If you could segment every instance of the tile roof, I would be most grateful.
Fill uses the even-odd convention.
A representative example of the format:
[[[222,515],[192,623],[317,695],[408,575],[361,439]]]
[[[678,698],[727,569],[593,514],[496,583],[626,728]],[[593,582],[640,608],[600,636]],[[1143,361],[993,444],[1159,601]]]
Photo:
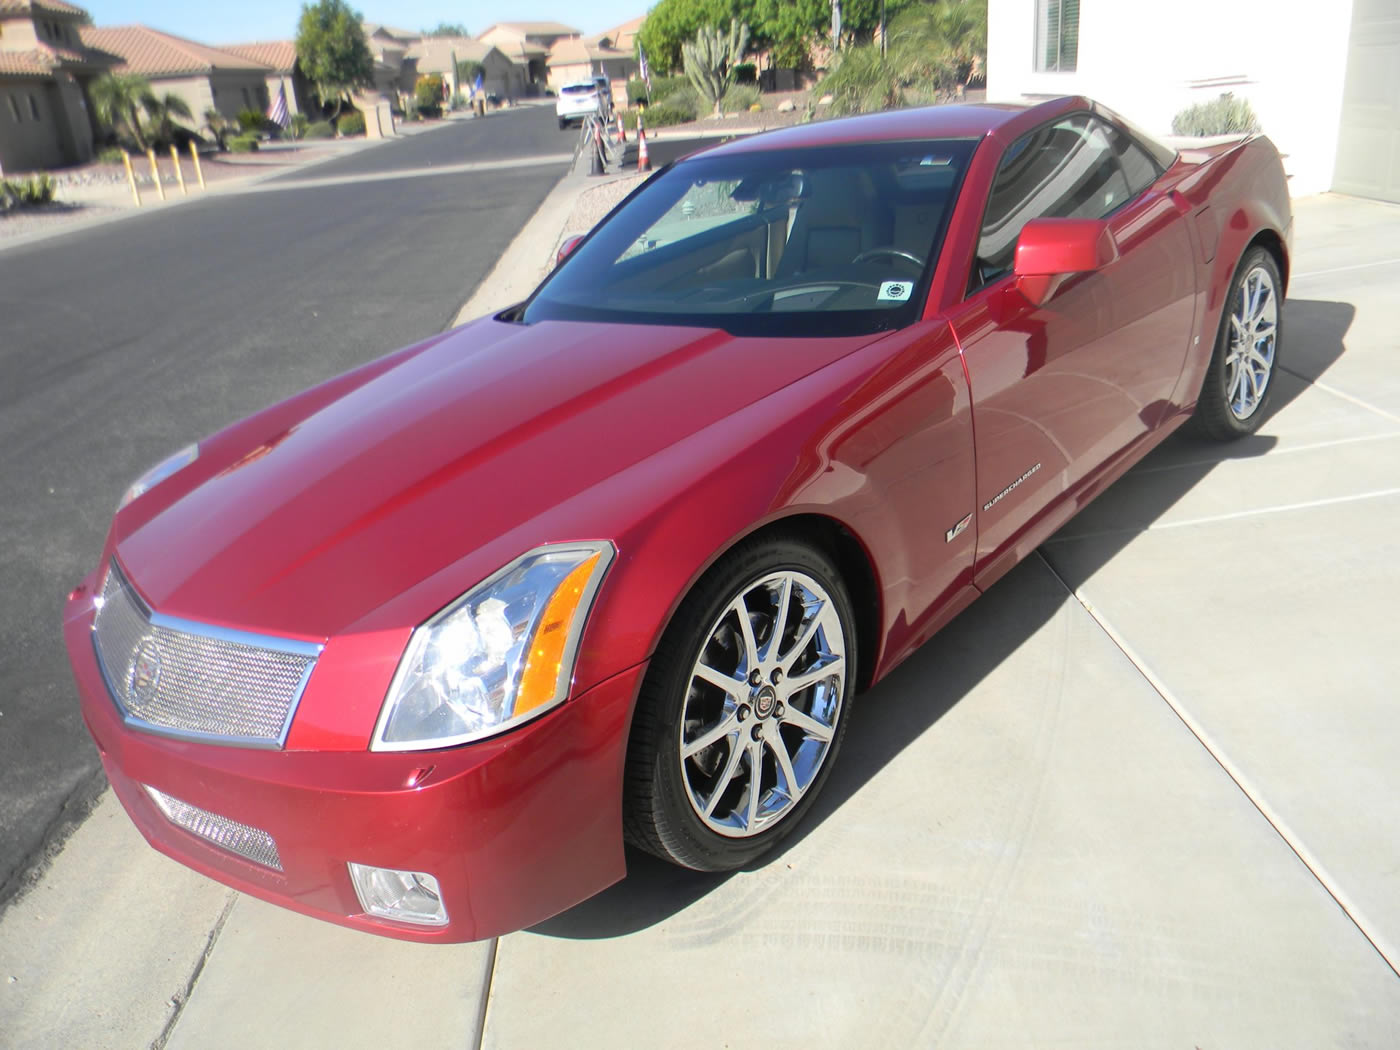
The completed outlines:
[[[291,73],[297,57],[294,41],[276,41],[272,42],[257,42],[245,44],[224,45],[219,49],[229,53],[269,67],[280,73]]]
[[[482,61],[489,52],[495,49],[494,45],[483,43],[468,37],[436,37],[422,40],[408,49],[406,53],[406,58],[435,61],[440,64],[450,62],[452,53],[456,53],[457,62],[472,61]]]
[[[0,13],[25,12],[36,10],[88,18],[89,14],[84,8],[68,3],[63,0],[0,0]]]
[[[0,76],[47,77],[53,69],[53,64],[49,56],[37,51],[27,51],[21,52],[0,50]]]
[[[118,61],[118,57],[87,49],[79,49],[42,44],[35,48],[24,51],[0,51],[0,75],[37,77],[47,77],[57,68],[76,65],[80,66],[91,65],[102,67],[113,65]]]
[[[483,36],[495,28],[521,36],[536,35],[581,36],[581,31],[573,27],[558,22],[548,21],[499,22],[486,28],[477,36]]]
[[[217,70],[248,70],[267,71],[266,65],[241,56],[143,26],[133,25],[120,27],[81,27],[80,34],[85,44],[121,57],[120,70],[148,76],[168,76],[207,73]]]
[[[559,66],[607,60],[630,60],[634,58],[633,52],[602,47],[597,44],[575,39],[557,41],[549,51],[548,66]]]
[[[624,50],[630,50],[634,40],[647,16],[643,14],[612,28],[585,38],[589,43],[596,43],[604,39],[611,40],[614,47]]]

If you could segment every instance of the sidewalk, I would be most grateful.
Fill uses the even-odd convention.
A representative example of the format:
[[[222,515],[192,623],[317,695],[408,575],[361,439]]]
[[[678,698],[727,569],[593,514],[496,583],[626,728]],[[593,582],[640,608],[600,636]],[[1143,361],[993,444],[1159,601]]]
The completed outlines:
[[[109,795],[72,838],[41,884],[0,919],[0,1042],[9,1047],[383,1047],[387,1046],[799,1048],[1105,1046],[1184,1048],[1375,1047],[1400,1046],[1400,763],[1400,727],[1393,710],[1400,679],[1391,608],[1400,579],[1394,525],[1400,506],[1400,375],[1390,314],[1400,283],[1400,207],[1326,196],[1299,201],[1278,408],[1257,436],[1225,449],[1172,438],[857,705],[840,761],[807,829],[762,867],[728,876],[698,876],[632,853],[624,882],[541,926],[485,944],[427,948],[340,929],[236,895],[151,851]],[[480,314],[527,294],[593,179],[565,177],[463,312]]]

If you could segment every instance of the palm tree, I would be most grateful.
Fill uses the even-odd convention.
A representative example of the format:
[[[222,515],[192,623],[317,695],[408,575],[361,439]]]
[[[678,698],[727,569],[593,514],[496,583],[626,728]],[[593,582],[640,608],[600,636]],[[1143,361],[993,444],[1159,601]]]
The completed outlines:
[[[147,149],[147,142],[141,126],[140,109],[156,101],[147,78],[134,74],[113,74],[109,73],[92,82],[89,92],[96,115],[100,121],[115,130],[120,126],[125,126],[141,150]]]
[[[227,149],[226,140],[230,132],[234,130],[234,126],[216,107],[209,107],[204,112],[205,125],[214,137],[219,151],[224,153]]]
[[[162,97],[158,98],[153,95],[142,100],[142,104],[146,110],[156,130],[156,138],[163,143],[171,143],[174,133],[174,118],[179,117],[189,120],[193,120],[191,110],[183,98],[173,93],[167,93]]]

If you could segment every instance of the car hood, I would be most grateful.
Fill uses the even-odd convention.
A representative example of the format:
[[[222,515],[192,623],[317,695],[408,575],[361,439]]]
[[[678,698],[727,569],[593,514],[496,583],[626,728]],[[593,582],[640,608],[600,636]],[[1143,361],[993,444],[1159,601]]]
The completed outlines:
[[[519,549],[478,566],[468,556],[588,488],[872,341],[872,336],[819,339],[745,338],[710,329],[558,322],[517,325],[486,318],[440,338],[328,400],[309,398],[305,410],[277,406],[232,429],[238,440],[212,440],[199,460],[119,514],[114,532],[116,555],[147,600],[162,613],[233,627],[313,638],[335,634],[429,576],[465,558],[463,590],[523,551],[544,542],[612,536],[520,533]]]

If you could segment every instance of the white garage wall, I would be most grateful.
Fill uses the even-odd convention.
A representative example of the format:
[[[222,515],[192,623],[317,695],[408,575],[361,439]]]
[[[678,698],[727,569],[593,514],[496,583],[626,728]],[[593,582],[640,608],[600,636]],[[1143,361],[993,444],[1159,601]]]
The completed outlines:
[[[1331,187],[1345,73],[1352,0],[1081,0],[1077,72],[1037,74],[1034,70],[1035,0],[989,0],[988,97],[992,101],[1082,93],[1116,110],[1150,132],[1169,135],[1174,114],[1191,104],[1212,99],[1225,90],[1250,100],[1267,134],[1283,153],[1293,195],[1321,192]]]

